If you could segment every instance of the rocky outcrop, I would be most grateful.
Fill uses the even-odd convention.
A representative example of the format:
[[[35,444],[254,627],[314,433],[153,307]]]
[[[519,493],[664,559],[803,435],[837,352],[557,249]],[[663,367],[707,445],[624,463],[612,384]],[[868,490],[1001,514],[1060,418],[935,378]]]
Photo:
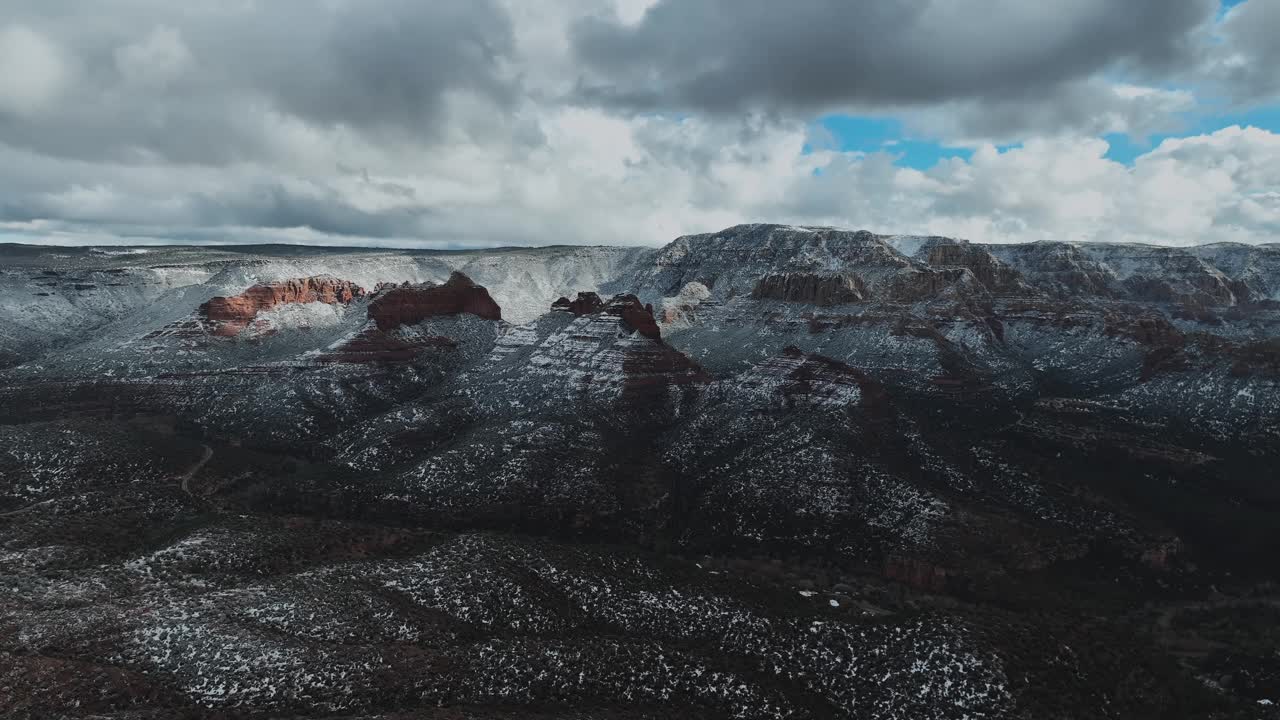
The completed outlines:
[[[1024,244],[985,246],[986,250],[1002,263],[1017,270],[1029,285],[1053,297],[1076,298],[1083,296],[1108,298],[1121,296],[1122,292],[1117,286],[1116,273],[1101,262],[1091,258],[1076,245],[1058,242],[1039,242]]]
[[[537,345],[528,362],[536,373],[554,380],[561,387],[619,390],[625,395],[633,396],[672,387],[705,382],[710,379],[698,364],[663,341],[651,306],[641,303],[635,295],[620,294],[603,303],[595,293],[579,293],[575,302],[563,297],[553,305],[554,315],[571,316],[566,319],[547,320],[556,330],[549,337],[539,338],[534,328],[512,334],[512,346],[501,354],[514,352],[516,346],[527,343]]]
[[[502,320],[501,309],[485,288],[476,284],[461,272],[454,272],[446,283],[439,285],[400,286],[380,293],[370,303],[368,314],[379,330],[388,331],[402,326],[416,324],[432,317],[468,313],[487,320]]]
[[[695,321],[698,309],[712,297],[710,291],[704,284],[693,282],[685,285],[676,296],[664,298],[662,302],[661,323],[668,326],[678,325],[685,326]]]
[[[600,312],[604,307],[604,303],[598,294],[594,292],[579,292],[576,299],[572,301],[565,297],[559,298],[552,306],[552,311],[566,311],[578,316]]]
[[[1035,294],[1035,291],[1024,283],[1021,273],[997,259],[985,248],[967,243],[950,241],[931,244],[927,249],[926,262],[931,266],[937,268],[966,268],[991,294],[1002,296]]]
[[[861,279],[853,273],[784,273],[764,275],[757,283],[750,296],[755,299],[768,299],[808,303],[820,306],[827,306],[858,302],[866,299],[866,289]]]
[[[319,357],[320,363],[400,363],[413,361],[425,350],[452,350],[459,346],[454,338],[435,334],[419,324],[434,317],[470,314],[488,320],[501,320],[501,310],[484,287],[477,285],[462,273],[454,272],[446,284],[415,286],[407,283],[382,285],[368,307],[369,323],[359,334]]]
[[[631,294],[618,294],[605,303],[596,292],[579,292],[576,299],[572,301],[562,296],[550,306],[553,312],[569,312],[578,317],[601,314],[616,317],[627,333],[637,332],[646,337],[657,340],[661,340],[661,334],[653,314],[652,305],[642,304],[636,296]]]
[[[623,360],[624,392],[632,396],[641,392],[675,386],[699,384],[709,382],[710,378],[698,364],[682,353],[663,343],[654,343],[650,346],[632,347],[627,349]]]
[[[652,305],[642,304],[634,294],[617,295],[601,310],[604,314],[618,317],[625,328],[651,339],[661,342],[661,333],[653,314]]]
[[[260,313],[282,305],[311,303],[346,304],[365,295],[365,290],[352,282],[327,276],[319,276],[254,285],[239,295],[228,297],[215,297],[200,306],[197,313],[210,334],[223,337],[234,337],[247,328]]]

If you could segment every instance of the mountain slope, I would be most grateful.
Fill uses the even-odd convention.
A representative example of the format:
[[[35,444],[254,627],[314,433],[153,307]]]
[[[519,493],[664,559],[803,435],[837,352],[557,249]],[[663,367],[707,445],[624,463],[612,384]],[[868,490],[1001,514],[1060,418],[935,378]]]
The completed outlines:
[[[1258,717],[1280,688],[1275,664],[1279,488],[1266,469],[1280,461],[1280,320],[1274,247],[1217,246],[1183,249],[1043,243],[1004,246],[816,228],[752,224],[680,239],[659,250],[557,248],[458,253],[251,248],[167,248],[138,252],[5,248],[0,317],[11,366],[0,372],[0,622],[0,713],[17,717],[338,716],[899,718]]]

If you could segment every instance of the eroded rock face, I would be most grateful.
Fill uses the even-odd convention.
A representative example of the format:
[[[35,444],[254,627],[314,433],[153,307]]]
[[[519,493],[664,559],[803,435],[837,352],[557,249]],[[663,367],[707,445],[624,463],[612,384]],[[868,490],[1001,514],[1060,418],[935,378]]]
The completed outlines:
[[[663,342],[651,305],[642,305],[634,295],[621,295],[612,299],[604,310],[604,314],[618,316],[622,327],[634,330],[636,334],[650,341],[630,344],[626,349],[623,364],[625,379],[624,388],[630,393],[676,385],[684,385],[708,382],[710,378],[697,363],[684,354]]]
[[[530,366],[564,386],[620,389],[627,394],[705,382],[710,379],[698,364],[663,341],[651,306],[643,304],[634,295],[620,294],[603,303],[595,293],[580,293],[574,302],[562,297],[553,306],[553,310],[575,316],[549,337],[539,338],[532,328],[528,338],[514,340],[519,344],[536,344],[537,349],[530,358]]]
[[[602,309],[603,313],[618,317],[630,329],[644,336],[654,340],[661,341],[661,333],[653,314],[653,309],[651,305],[641,303],[635,295],[626,294],[616,296]]]
[[[662,299],[661,323],[668,326],[675,325],[684,325],[693,321],[699,308],[711,298],[710,290],[703,284],[696,282],[692,282],[685,285],[677,295]]]
[[[552,306],[552,311],[567,311],[579,316],[600,312],[604,307],[604,303],[598,294],[594,292],[579,292],[576,299],[571,301],[565,297],[559,298]]]
[[[416,324],[432,317],[468,313],[484,319],[501,320],[501,309],[485,289],[460,272],[454,272],[445,284],[437,286],[422,286],[398,287],[385,291],[374,298],[369,307],[369,317],[380,330],[387,331],[406,325]]]
[[[772,299],[793,302],[803,302],[823,306],[827,306],[861,301],[865,298],[866,288],[859,277],[851,273],[814,274],[804,273],[767,274],[758,281],[751,295],[756,299]]]
[[[579,292],[576,299],[571,301],[564,297],[559,298],[550,308],[554,311],[570,312],[576,316],[603,314],[617,317],[629,332],[637,332],[646,337],[657,340],[661,340],[661,333],[653,313],[652,304],[642,304],[636,296],[631,294],[620,294],[613,297],[605,304],[596,292]]]
[[[228,297],[215,297],[200,306],[198,316],[208,323],[210,334],[223,337],[234,337],[250,325],[259,313],[287,304],[302,304],[318,302],[328,304],[347,304],[365,295],[365,290],[352,282],[327,276],[317,276],[255,285],[239,295]]]
[[[444,285],[416,286],[408,284],[379,286],[381,290],[370,303],[368,310],[369,323],[360,333],[320,357],[321,363],[401,363],[413,361],[425,350],[452,350],[459,346],[458,340],[418,325],[429,318],[469,314],[488,320],[501,320],[501,310],[485,288],[476,284],[462,273],[454,272]]]
[[[953,242],[937,242],[927,247],[927,261],[930,266],[941,268],[966,268],[990,293],[998,295],[1018,295],[1035,294],[1024,282],[1021,273],[997,259],[984,248],[967,243]]]

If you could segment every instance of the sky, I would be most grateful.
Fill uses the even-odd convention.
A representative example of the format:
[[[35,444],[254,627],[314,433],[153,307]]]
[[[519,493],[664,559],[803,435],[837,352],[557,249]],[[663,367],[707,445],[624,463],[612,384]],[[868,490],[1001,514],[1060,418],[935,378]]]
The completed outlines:
[[[176,3],[171,0],[5,0],[0,20],[0,241],[55,244],[286,243],[444,248],[563,244],[660,245],[678,236],[750,222],[830,225],[889,234],[939,234],[982,242],[1057,240],[1171,244],[1280,242],[1280,30],[1280,0],[1075,0],[1064,4],[1011,0],[883,0],[227,0],[215,3]]]

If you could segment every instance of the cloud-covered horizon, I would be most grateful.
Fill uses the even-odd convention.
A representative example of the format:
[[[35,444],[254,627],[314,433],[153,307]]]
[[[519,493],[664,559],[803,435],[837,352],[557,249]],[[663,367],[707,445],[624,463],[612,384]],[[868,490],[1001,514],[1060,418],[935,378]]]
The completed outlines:
[[[677,236],[750,221],[832,225],[892,233],[928,233],[999,242],[1057,239],[1179,244],[1280,241],[1280,82],[1272,69],[1280,64],[1280,0],[1246,0],[1224,9],[1217,0],[1087,0],[1070,4],[921,0],[880,3],[744,0],[436,0],[251,1],[190,7],[154,0],[114,0],[110,13],[85,1],[13,0],[0,22],[0,242],[92,243],[253,242],[441,247],[567,244],[661,244]],[[901,134],[870,149],[831,134],[821,120],[832,117],[892,119]],[[930,149],[925,162],[908,160],[894,148],[909,141]],[[1121,163],[1110,150],[1119,136],[1143,149]]]

